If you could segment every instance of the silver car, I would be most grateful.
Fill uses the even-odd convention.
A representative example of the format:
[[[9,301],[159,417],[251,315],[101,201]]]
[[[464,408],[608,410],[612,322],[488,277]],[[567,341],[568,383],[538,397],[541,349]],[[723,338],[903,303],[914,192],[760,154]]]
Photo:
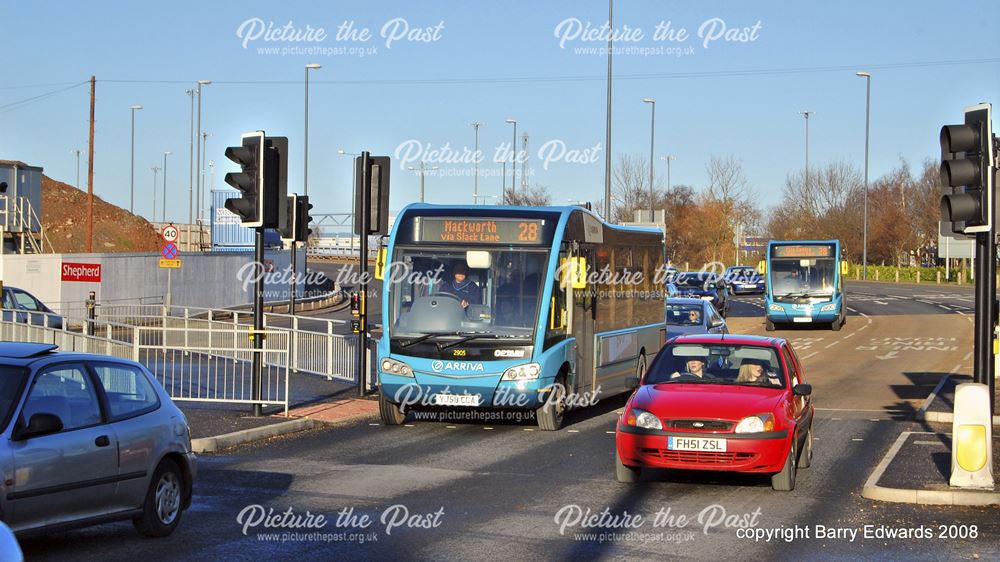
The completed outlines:
[[[178,524],[183,511],[190,506],[193,482],[196,475],[196,457],[191,451],[189,429],[185,418],[153,376],[139,363],[100,355],[56,352],[53,344],[0,342],[0,473],[0,518],[20,536],[131,518],[137,530],[144,535],[159,537],[171,534]]]

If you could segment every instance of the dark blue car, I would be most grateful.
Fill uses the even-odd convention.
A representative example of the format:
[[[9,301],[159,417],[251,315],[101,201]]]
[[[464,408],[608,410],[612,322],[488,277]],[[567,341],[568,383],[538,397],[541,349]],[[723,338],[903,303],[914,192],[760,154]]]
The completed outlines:
[[[8,322],[12,321],[57,329],[62,329],[64,321],[62,317],[56,314],[42,302],[26,291],[15,287],[4,286],[2,296],[2,319]]]
[[[730,298],[729,289],[725,281],[716,273],[708,272],[685,272],[677,275],[668,287],[668,293],[671,297],[692,298],[697,298],[709,301],[723,317],[729,316]]]
[[[732,293],[737,294],[756,293],[763,294],[765,291],[765,281],[764,276],[757,272],[755,268],[748,266],[731,266],[725,270],[723,277],[728,284]]]

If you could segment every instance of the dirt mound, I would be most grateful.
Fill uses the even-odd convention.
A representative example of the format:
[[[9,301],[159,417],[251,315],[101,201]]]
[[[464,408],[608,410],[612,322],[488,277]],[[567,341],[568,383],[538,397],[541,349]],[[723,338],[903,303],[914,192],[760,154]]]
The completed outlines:
[[[42,220],[48,240],[56,253],[73,253],[86,252],[87,193],[43,175],[42,180]],[[98,253],[115,252],[159,252],[161,241],[159,235],[147,220],[94,196],[94,234],[93,251]]]

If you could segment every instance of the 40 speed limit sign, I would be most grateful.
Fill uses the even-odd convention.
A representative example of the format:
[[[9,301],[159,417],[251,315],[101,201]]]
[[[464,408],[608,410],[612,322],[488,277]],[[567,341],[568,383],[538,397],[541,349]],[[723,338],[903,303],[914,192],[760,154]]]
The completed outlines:
[[[165,226],[162,231],[162,237],[165,242],[170,243],[176,242],[178,240],[179,234],[178,228],[171,224],[172,225]]]

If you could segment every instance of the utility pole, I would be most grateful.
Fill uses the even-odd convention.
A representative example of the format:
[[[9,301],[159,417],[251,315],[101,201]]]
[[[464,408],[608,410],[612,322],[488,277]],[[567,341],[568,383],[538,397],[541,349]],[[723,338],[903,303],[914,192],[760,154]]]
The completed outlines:
[[[161,168],[155,165],[152,167],[153,175],[153,192],[152,211],[151,222],[155,222],[156,213],[157,187],[157,179],[158,173]]]
[[[189,139],[189,211],[188,216],[189,234],[190,232],[190,225],[193,224],[193,208],[194,162],[194,97],[195,91],[189,88],[185,93],[190,96],[191,104]]]
[[[75,187],[80,190],[80,161],[81,149],[75,149],[71,152],[76,155],[76,182]]]
[[[522,195],[527,199],[528,185],[527,175],[528,167],[528,148],[529,134],[525,131],[522,136],[523,145],[523,149],[522,151],[525,156],[525,160],[522,164],[522,174],[521,183]]]
[[[611,150],[611,135],[612,113],[611,105],[612,97],[612,62],[613,40],[613,0],[609,0],[608,34],[607,69],[606,119],[605,168],[605,189],[604,220],[611,222],[611,177],[612,173]]]
[[[475,130],[475,147],[474,158],[475,160],[474,164],[475,168],[474,179],[474,186],[473,205],[478,204],[479,195],[478,194],[479,161],[479,130],[481,123],[477,121],[470,124]]]
[[[800,113],[805,117],[806,136],[805,139],[805,187],[807,194],[809,187],[809,117],[815,112],[805,111]]]
[[[93,192],[93,172],[94,150],[95,122],[95,104],[96,78],[93,74],[90,79],[90,109],[89,132],[88,157],[88,198],[87,221],[87,241],[86,246],[88,254],[93,252],[93,209],[94,205]]]

